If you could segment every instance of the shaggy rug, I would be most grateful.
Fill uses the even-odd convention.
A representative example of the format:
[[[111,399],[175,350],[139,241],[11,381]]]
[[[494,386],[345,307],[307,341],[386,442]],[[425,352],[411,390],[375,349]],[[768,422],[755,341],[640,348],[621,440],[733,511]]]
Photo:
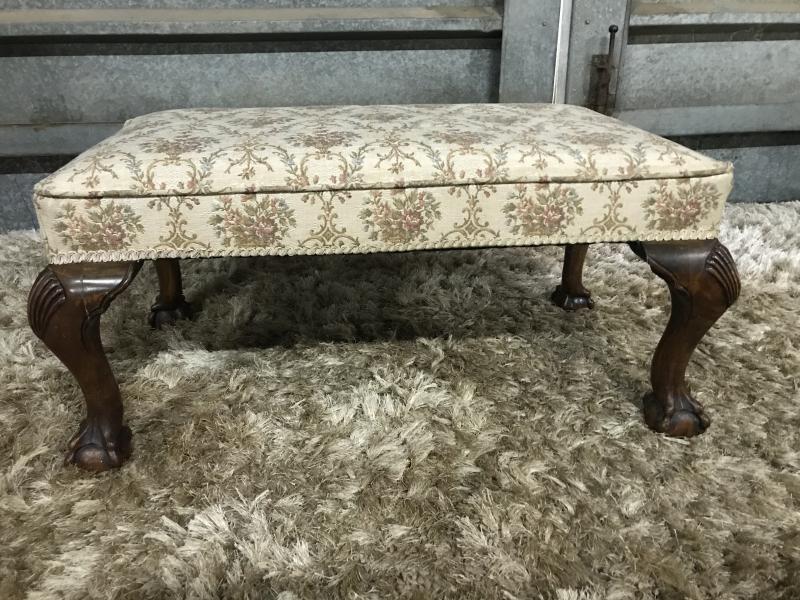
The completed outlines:
[[[648,388],[648,362],[668,316],[667,287],[625,246],[603,245],[591,247],[585,277],[598,305],[594,311],[566,314],[547,302],[560,270],[561,252],[557,247],[362,256],[185,261],[187,293],[201,307],[197,320],[155,333],[144,322],[157,285],[149,265],[104,317],[102,333],[121,386],[134,439],[134,458],[117,472],[94,476],[61,465],[61,454],[80,419],[83,401],[71,376],[28,330],[24,308],[28,288],[44,261],[39,242],[31,231],[0,235],[0,598],[375,599],[379,598],[540,599],[800,599],[800,202],[729,207],[721,237],[737,259],[744,286],[741,298],[701,343],[689,368],[693,391],[714,420],[707,434],[686,442],[654,434],[642,422],[639,399]]]

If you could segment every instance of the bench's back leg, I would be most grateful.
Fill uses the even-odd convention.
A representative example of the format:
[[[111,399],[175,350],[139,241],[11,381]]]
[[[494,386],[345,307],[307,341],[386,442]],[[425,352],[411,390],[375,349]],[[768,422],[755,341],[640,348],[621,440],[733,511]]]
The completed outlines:
[[[49,266],[40,273],[29,294],[28,307],[29,324],[34,332],[74,375],[84,394],[87,412],[78,432],[71,440],[66,460],[90,471],[101,471],[120,466],[130,453],[131,432],[123,423],[123,410],[118,386],[106,357],[100,338],[100,318],[115,297],[129,286],[141,267],[141,261],[109,263],[81,263]]]
[[[155,259],[155,265],[159,282],[159,293],[150,311],[149,320],[151,327],[160,329],[163,325],[172,325],[178,320],[191,318],[193,310],[191,306],[184,297],[179,259],[173,258]]]
[[[556,288],[551,297],[552,302],[565,310],[573,311],[585,308],[591,309],[594,305],[590,292],[584,287],[582,279],[583,266],[588,249],[588,244],[567,244],[565,248],[565,252],[561,283]]]
[[[654,354],[651,370],[652,391],[645,395],[643,403],[645,421],[651,429],[674,436],[688,437],[702,433],[711,423],[703,408],[691,395],[685,380],[685,370],[697,344],[716,321],[737,300],[740,290],[740,281],[733,259],[725,246],[714,240],[663,242],[647,242],[633,245],[634,251],[647,261],[653,272],[667,283],[670,291],[672,307],[668,324]]]

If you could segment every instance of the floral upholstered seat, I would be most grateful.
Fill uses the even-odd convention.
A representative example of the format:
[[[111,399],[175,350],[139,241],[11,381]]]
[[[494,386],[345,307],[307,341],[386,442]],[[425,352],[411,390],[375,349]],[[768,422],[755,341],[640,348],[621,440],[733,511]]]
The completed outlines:
[[[478,246],[497,246],[608,241],[702,239],[715,238],[723,205],[732,185],[732,168],[667,140],[583,108],[561,105],[519,104],[421,105],[172,110],[130,119],[118,133],[87,151],[36,186],[35,204],[52,263],[230,255],[349,253]]]

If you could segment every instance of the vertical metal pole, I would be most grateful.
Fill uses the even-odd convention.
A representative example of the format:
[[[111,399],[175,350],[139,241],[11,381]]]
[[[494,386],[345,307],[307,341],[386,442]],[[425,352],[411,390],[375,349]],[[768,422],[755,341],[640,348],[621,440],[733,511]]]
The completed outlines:
[[[568,67],[572,17],[573,9],[573,0],[561,0],[555,61],[552,102],[555,103],[564,103],[566,99],[567,79],[567,71]]]

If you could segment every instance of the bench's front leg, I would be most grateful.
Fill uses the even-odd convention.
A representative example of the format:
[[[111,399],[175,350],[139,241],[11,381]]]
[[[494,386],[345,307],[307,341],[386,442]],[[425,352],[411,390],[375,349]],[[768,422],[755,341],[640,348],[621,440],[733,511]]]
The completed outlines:
[[[692,397],[685,380],[685,371],[693,351],[703,336],[717,320],[738,298],[740,291],[740,280],[733,260],[727,248],[716,239],[712,240],[634,243],[630,245],[638,255],[647,261],[652,271],[666,282],[670,289],[672,307],[668,324],[654,354],[651,370],[652,391],[645,395],[643,403],[645,421],[651,429],[679,437],[688,437],[700,434],[709,426],[710,420],[699,403]]]
[[[191,306],[184,297],[179,260],[174,258],[156,259],[155,264],[159,282],[159,293],[149,315],[149,324],[154,328],[159,329],[165,325],[173,325],[178,320],[191,318],[193,310]]]
[[[103,349],[100,337],[100,318],[115,297],[128,287],[141,267],[141,261],[108,263],[80,263],[49,266],[42,271],[34,283],[28,298],[28,317],[32,330],[62,362],[76,378],[84,394],[87,414],[77,433],[70,442],[66,460],[90,471],[101,471],[120,466],[131,452],[131,433],[129,428],[123,425],[123,410],[118,386]]]
[[[589,244],[569,244],[565,246],[565,251],[561,282],[552,294],[551,299],[554,304],[565,310],[573,311],[585,308],[591,309],[595,306],[590,293],[583,285],[582,278],[583,267]]]

